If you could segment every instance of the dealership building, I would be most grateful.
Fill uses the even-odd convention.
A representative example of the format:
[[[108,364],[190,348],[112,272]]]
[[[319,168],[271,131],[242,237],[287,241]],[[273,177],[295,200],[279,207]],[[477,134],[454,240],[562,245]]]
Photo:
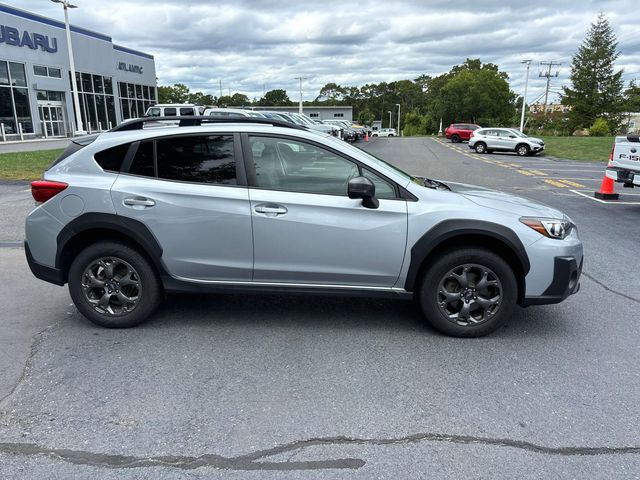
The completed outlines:
[[[0,136],[0,141],[69,136],[74,132],[75,119],[67,42],[64,22],[0,4]],[[80,109],[85,130],[93,132],[105,130],[126,119],[141,116],[149,105],[156,102],[157,97],[155,63],[152,55],[114,44],[110,36],[71,25],[71,35]]]

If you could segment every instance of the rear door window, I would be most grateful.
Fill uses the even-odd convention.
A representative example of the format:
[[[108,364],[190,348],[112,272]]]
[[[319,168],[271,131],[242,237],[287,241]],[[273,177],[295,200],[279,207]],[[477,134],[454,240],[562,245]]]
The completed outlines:
[[[153,144],[153,140],[140,143],[128,171],[131,174],[151,177],[155,176]]]
[[[172,107],[168,107],[170,108],[164,108],[164,116],[176,116],[176,108]]]
[[[190,182],[231,185],[237,184],[236,169],[234,154],[234,143],[232,135],[198,135],[196,136],[182,136],[160,139],[156,141],[157,157],[157,169],[158,177],[163,179]]]

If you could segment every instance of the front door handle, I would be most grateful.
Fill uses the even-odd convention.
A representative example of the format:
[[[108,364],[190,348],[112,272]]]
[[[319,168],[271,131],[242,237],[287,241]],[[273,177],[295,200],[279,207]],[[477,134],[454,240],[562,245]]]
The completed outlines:
[[[151,207],[155,205],[155,201],[144,197],[132,197],[123,199],[123,204],[127,206],[138,207]]]
[[[274,216],[286,214],[288,211],[286,207],[280,205],[274,204],[261,204],[254,207],[255,212],[265,214],[269,216]]]

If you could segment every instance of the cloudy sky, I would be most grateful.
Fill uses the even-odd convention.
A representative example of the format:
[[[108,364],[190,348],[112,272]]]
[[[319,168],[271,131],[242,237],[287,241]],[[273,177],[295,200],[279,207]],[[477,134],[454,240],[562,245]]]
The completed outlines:
[[[79,8],[71,11],[72,23],[113,36],[114,42],[155,55],[159,84],[185,83],[192,89],[218,95],[220,79],[224,94],[238,92],[259,98],[265,89],[285,88],[292,99],[299,99],[297,76],[309,77],[304,83],[304,100],[312,100],[327,82],[359,86],[367,83],[415,78],[421,74],[438,75],[469,57],[495,63],[509,74],[512,91],[523,92],[525,71],[521,59],[532,59],[528,101],[532,102],[544,92],[545,78],[539,78],[539,62],[549,61],[560,62],[559,77],[552,79],[551,90],[557,92],[568,80],[571,58],[591,23],[602,10],[610,19],[619,41],[618,67],[624,69],[624,82],[640,77],[640,32],[637,0],[592,1],[584,0],[546,0],[514,1],[476,0],[469,2],[419,0],[409,1],[360,1],[188,0],[74,0]],[[62,7],[45,0],[3,0],[10,5],[62,20]]]

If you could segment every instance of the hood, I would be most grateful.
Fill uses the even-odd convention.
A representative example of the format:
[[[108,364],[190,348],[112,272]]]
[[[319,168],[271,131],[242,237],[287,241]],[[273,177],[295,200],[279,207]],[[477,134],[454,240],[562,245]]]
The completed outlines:
[[[566,216],[560,211],[554,208],[532,200],[514,195],[482,187],[458,183],[448,182],[445,184],[454,192],[462,195],[469,200],[481,206],[519,215],[524,216],[531,216],[562,219]]]

